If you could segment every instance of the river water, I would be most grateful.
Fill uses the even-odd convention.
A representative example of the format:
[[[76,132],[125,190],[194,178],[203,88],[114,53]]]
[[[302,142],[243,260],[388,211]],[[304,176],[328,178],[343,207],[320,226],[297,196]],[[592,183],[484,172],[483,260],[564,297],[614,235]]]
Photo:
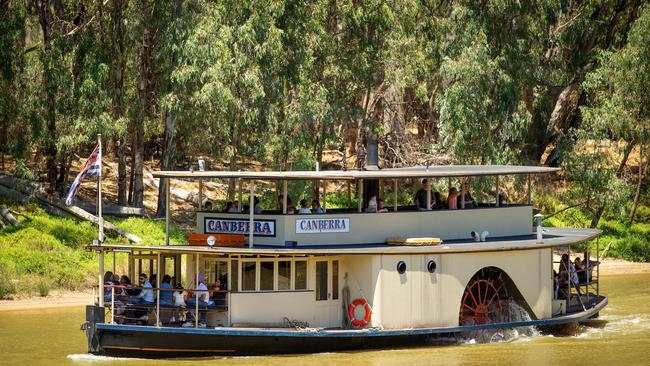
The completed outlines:
[[[151,360],[106,358],[85,354],[86,340],[79,328],[84,319],[84,307],[46,310],[0,312],[0,365],[99,365],[103,366],[126,365],[195,365],[199,364],[279,366],[315,364],[324,365],[444,365],[603,365],[613,366],[634,365],[650,365],[650,275],[635,275],[601,277],[601,292],[609,296],[610,304],[601,314],[602,324],[598,327],[575,327],[569,335],[520,335],[506,341],[489,343],[476,343],[471,340],[460,344],[402,349],[375,351],[328,353],[309,355],[288,356],[211,358],[196,360]]]

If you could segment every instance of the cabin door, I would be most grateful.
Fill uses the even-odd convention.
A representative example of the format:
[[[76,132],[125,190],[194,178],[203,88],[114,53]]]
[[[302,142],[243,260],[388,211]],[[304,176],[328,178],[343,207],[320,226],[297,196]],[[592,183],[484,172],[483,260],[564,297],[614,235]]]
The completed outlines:
[[[315,263],[315,287],[316,305],[315,326],[332,327],[340,327],[342,324],[340,291],[340,271],[339,267],[340,263],[338,259],[330,259],[326,260],[317,260]]]

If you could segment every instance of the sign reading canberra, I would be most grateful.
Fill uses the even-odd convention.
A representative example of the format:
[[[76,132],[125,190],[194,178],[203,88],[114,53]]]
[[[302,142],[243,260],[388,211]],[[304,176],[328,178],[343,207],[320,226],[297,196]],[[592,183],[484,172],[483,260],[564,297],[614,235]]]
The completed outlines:
[[[249,232],[249,228],[250,224],[248,219],[218,218],[205,218],[205,234],[242,234],[247,235]],[[253,234],[256,236],[266,236],[275,237],[275,220],[262,220],[254,219],[254,230]]]
[[[315,219],[296,219],[296,233],[299,234],[326,233],[346,233],[350,231],[350,223],[349,218],[323,218]]]

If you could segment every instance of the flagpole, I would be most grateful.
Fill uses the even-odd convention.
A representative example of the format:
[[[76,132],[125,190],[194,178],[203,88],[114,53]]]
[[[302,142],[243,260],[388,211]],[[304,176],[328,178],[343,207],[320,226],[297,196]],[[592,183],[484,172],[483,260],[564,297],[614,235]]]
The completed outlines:
[[[100,170],[98,176],[97,188],[98,192],[98,213],[99,223],[98,221],[99,230],[98,235],[100,245],[104,240],[104,226],[102,214],[102,190],[101,179],[102,173],[101,175],[102,160],[101,162],[102,156],[102,149],[101,134],[102,133],[98,134],[99,156],[99,162]]]

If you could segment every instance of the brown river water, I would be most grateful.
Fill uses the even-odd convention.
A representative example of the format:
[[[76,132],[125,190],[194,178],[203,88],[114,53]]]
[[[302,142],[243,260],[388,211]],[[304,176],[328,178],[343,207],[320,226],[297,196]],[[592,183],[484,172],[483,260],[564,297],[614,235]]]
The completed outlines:
[[[123,359],[94,356],[86,354],[85,335],[78,329],[84,318],[84,307],[60,309],[0,312],[0,365],[98,365],[103,366],[126,365],[254,365],[258,366],[277,365],[281,366],[300,365],[420,365],[603,365],[613,366],[634,365],[650,365],[650,274],[601,277],[601,292],[609,296],[610,304],[601,314],[602,321],[599,327],[587,327],[577,326],[571,330],[570,335],[547,335],[536,333],[532,335],[512,334],[500,338],[507,341],[477,343],[472,340],[452,345],[373,351],[343,352],[285,356],[247,357],[159,360]]]

